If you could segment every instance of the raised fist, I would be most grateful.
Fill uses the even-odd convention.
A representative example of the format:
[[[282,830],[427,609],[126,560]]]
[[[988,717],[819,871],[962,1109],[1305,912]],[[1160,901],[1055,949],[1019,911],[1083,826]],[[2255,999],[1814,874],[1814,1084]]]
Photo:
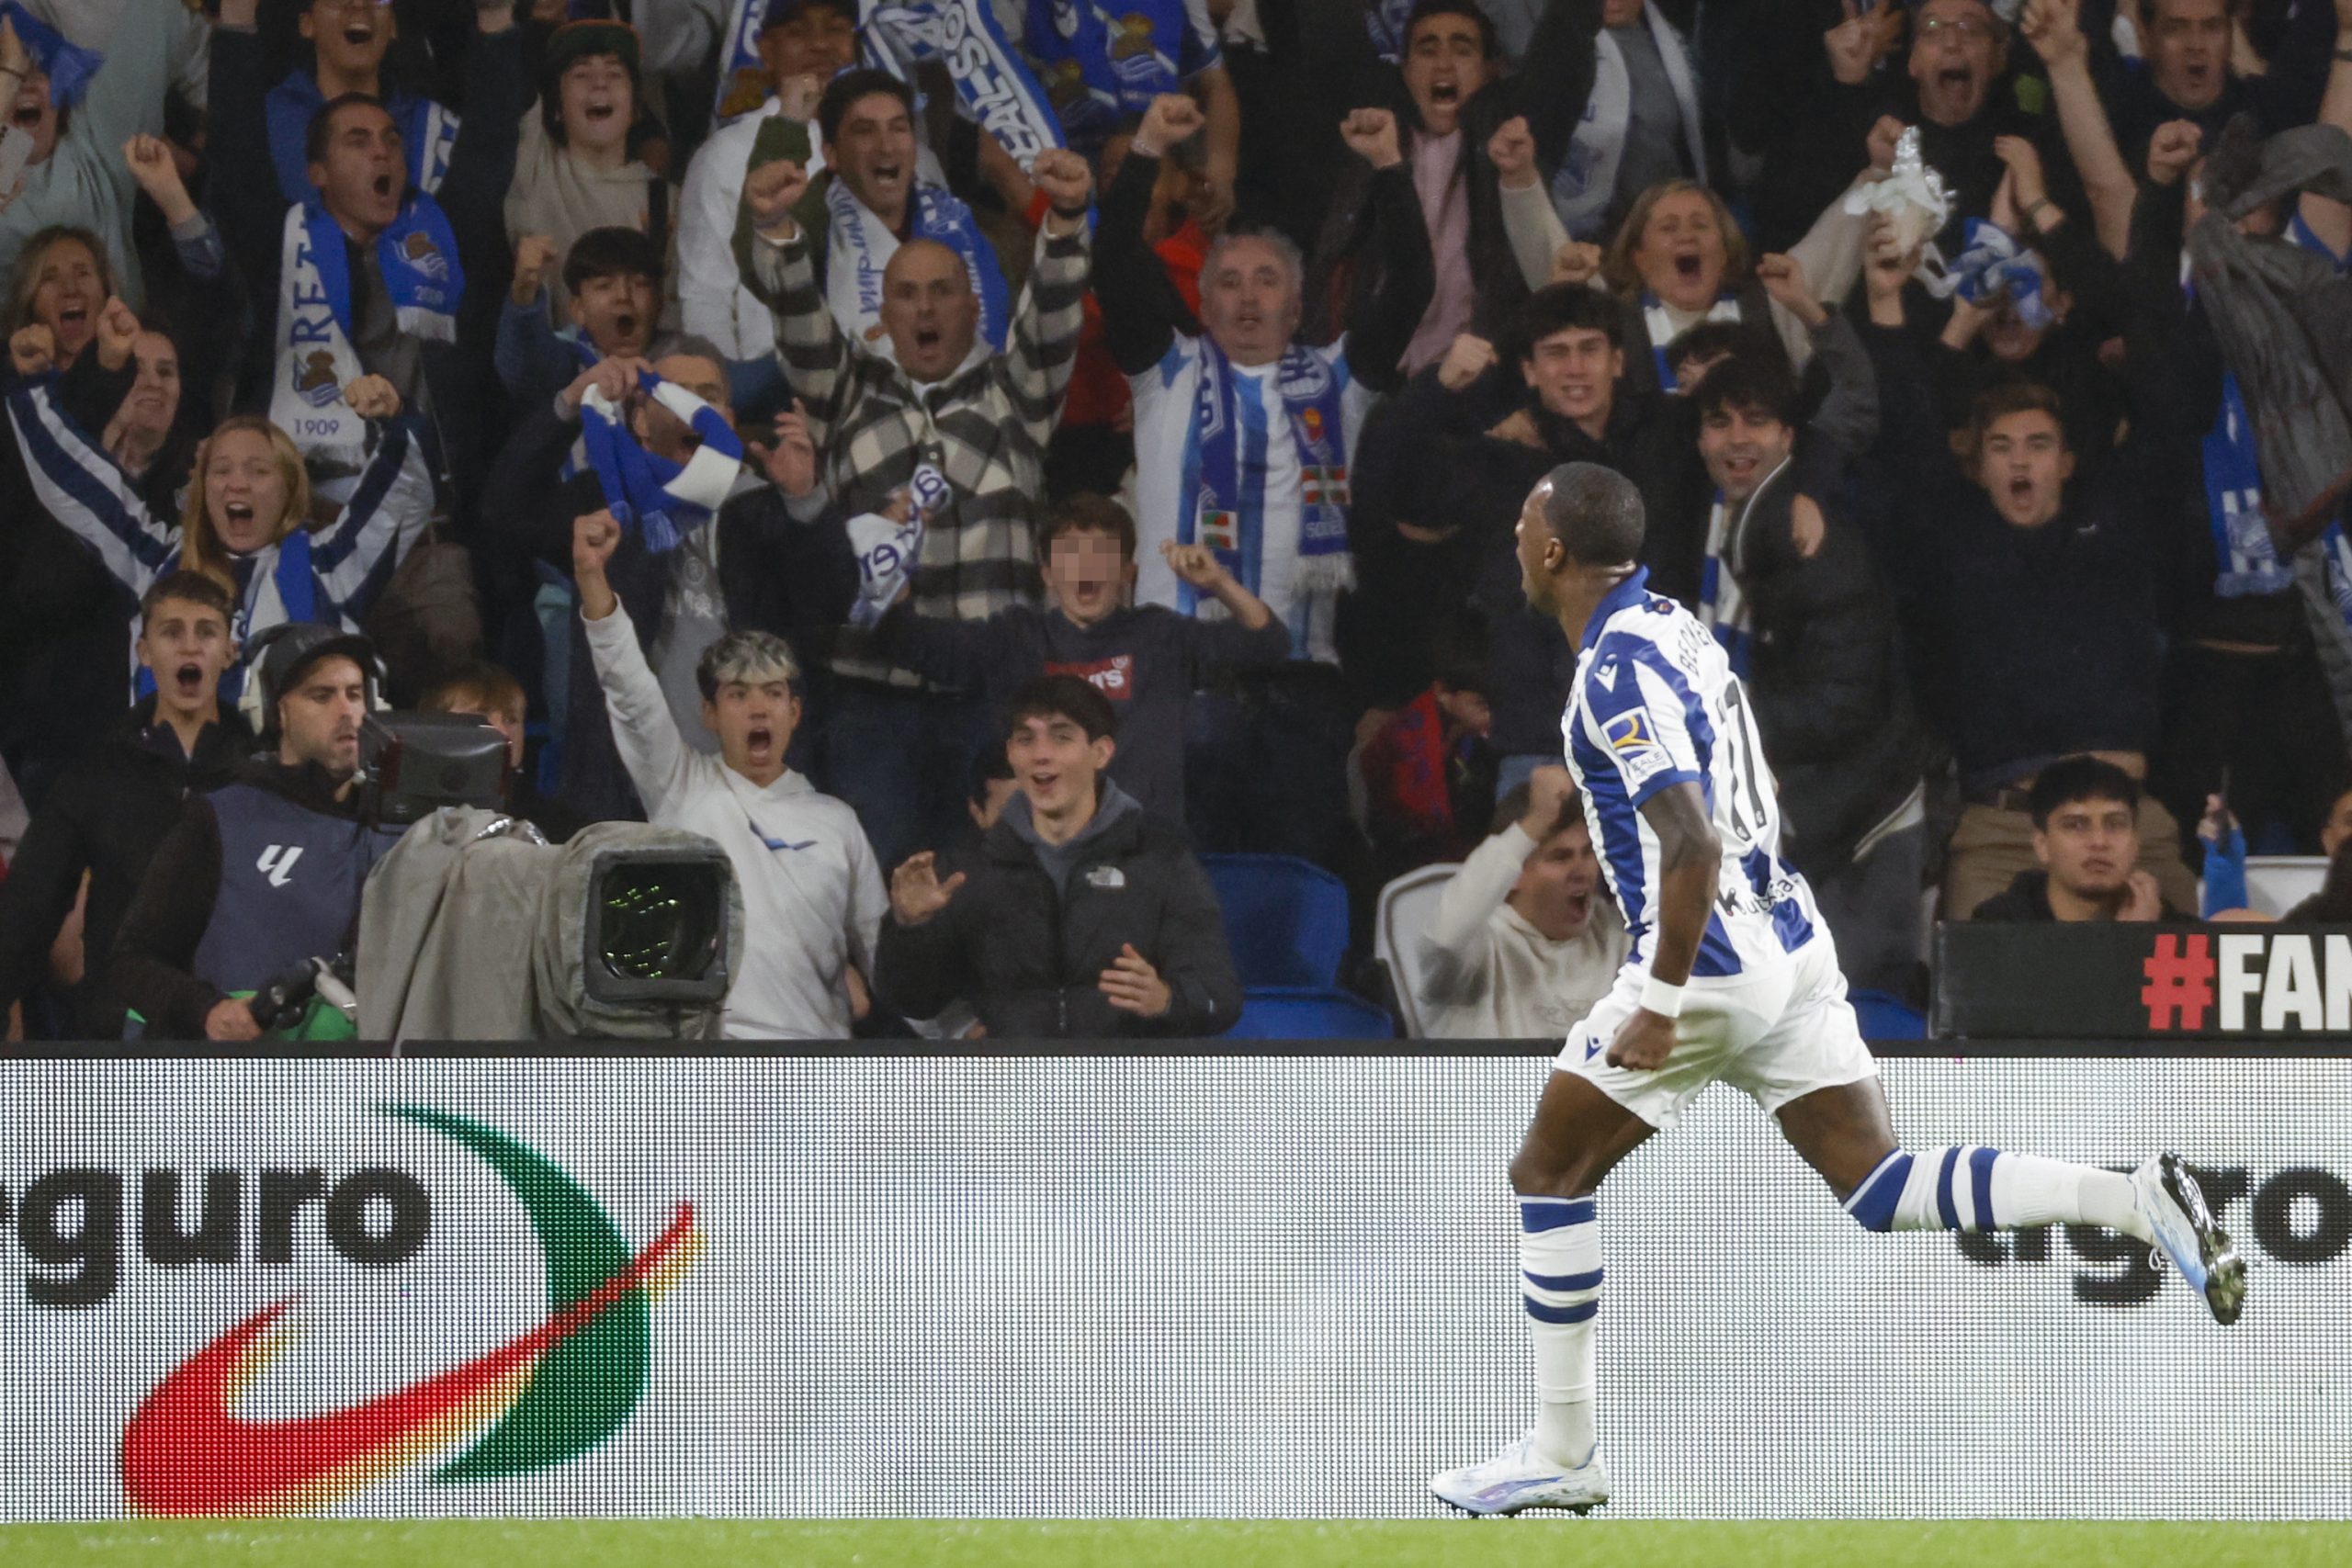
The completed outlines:
[[[100,364],[109,371],[119,369],[130,360],[136,339],[142,329],[135,312],[119,297],[110,297],[101,310],[96,322],[96,340]]]
[[[156,205],[168,223],[179,224],[194,215],[197,211],[169,146],[159,137],[140,133],[124,141],[122,148],[125,163],[140,187]]]
[[[1045,193],[1055,211],[1066,217],[1081,213],[1090,201],[1092,190],[1092,172],[1083,156],[1065,149],[1046,149],[1038,153],[1029,172],[1033,186]]]
[[[1575,793],[1574,778],[1565,765],[1545,764],[1534,768],[1528,777],[1529,795],[1528,807],[1521,824],[1530,836],[1540,839],[1556,829],[1563,810]]]
[[[581,579],[601,577],[618,545],[621,536],[620,525],[607,508],[575,518],[572,548],[574,576]]]
[[[1493,344],[1487,340],[1469,333],[1456,335],[1439,367],[1439,383],[1447,390],[1459,390],[1472,383],[1497,363],[1498,355]]]
[[[390,381],[383,377],[370,374],[357,377],[343,389],[344,400],[360,418],[372,421],[396,418],[401,412],[401,400],[399,393]]]
[[[1208,547],[1196,544],[1186,545],[1169,539],[1161,544],[1163,558],[1180,580],[1196,591],[1211,592],[1229,579],[1229,573]]]
[[[1814,293],[1799,262],[1792,256],[1775,254],[1763,256],[1756,265],[1756,276],[1770,298],[1807,325],[1816,325],[1825,314]]]
[[[797,231],[792,210],[809,187],[809,177],[804,165],[790,159],[778,159],[752,169],[746,175],[743,192],[756,231],[772,238],[788,239]]]
[[[2079,25],[2080,0],[2030,0],[2019,20],[2021,31],[2045,64],[2053,64],[2087,56],[2087,43]]]
[[[556,265],[557,254],[555,242],[548,236],[535,233],[523,235],[516,245],[512,294],[513,302],[519,307],[529,307],[537,300],[548,273]]]
[[[55,341],[51,330],[46,325],[35,323],[20,329],[12,335],[9,345],[14,368],[19,377],[33,377],[48,371],[55,365]]]
[[[1396,118],[1390,110],[1376,108],[1359,108],[1351,112],[1340,127],[1341,138],[1351,151],[1366,160],[1375,169],[1386,169],[1402,162]]]
[[[1879,117],[1867,135],[1866,143],[1871,167],[1882,174],[1892,172],[1898,141],[1907,127],[1904,122],[1892,115]]]
[[[1604,262],[1604,253],[1599,244],[1571,241],[1562,244],[1555,253],[1548,283],[1586,286],[1600,274]]]
[[[791,412],[777,413],[773,423],[774,442],[758,452],[761,464],[771,481],[787,496],[797,499],[807,496],[816,488],[818,467],[816,446],[802,401],[796,397]]]
[[[1159,156],[1203,130],[1206,118],[1198,105],[1187,95],[1165,93],[1153,99],[1132,142],[1134,149],[1149,156]]]
[[[1524,117],[1514,117],[1502,124],[1487,144],[1487,155],[1497,170],[1502,186],[1507,188],[1523,189],[1538,183],[1535,143]]]
[[[2148,175],[2154,183],[2163,186],[2173,185],[2197,159],[2201,146],[2202,132],[2194,122],[2183,119],[2165,122],[2157,128],[2151,140],[2148,156]]]
[[[816,74],[804,73],[786,79],[779,85],[778,94],[783,116],[793,120],[805,122],[813,118],[823,92],[824,84]]]

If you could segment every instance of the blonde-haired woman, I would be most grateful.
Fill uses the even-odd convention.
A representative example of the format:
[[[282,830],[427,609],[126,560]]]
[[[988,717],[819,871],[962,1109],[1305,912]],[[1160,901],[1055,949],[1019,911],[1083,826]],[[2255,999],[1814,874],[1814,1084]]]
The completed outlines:
[[[132,604],[157,576],[184,566],[215,578],[230,589],[239,604],[233,632],[241,647],[274,625],[308,620],[359,631],[359,623],[431,516],[434,485],[415,418],[402,413],[397,392],[381,377],[361,376],[342,393],[370,427],[373,451],[346,503],[322,523],[311,518],[311,491],[300,457],[286,434],[266,419],[237,415],[219,425],[199,449],[181,518],[175,525],[153,514],[101,443],[67,416],[56,399],[56,346],[48,328],[37,324],[17,331],[9,344],[17,380],[8,394],[8,415],[35,493],[52,517],[97,554]],[[128,362],[141,328],[120,299],[111,299],[100,312],[93,347],[109,369]],[[222,695],[232,698],[242,687],[242,666],[223,676]]]

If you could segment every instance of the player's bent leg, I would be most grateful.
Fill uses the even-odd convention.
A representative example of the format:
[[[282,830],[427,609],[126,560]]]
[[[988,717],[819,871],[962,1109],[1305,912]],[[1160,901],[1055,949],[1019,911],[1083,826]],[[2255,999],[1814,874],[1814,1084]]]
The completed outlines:
[[[2154,1156],[2129,1176],[2088,1166],[1968,1145],[1913,1153],[1895,1145],[1880,1083],[1871,1079],[1814,1091],[1780,1108],[1776,1115],[1793,1147],[1830,1185],[1856,1223],[1876,1233],[1940,1228],[1957,1231],[2028,1228],[2052,1223],[2088,1224],[2112,1229],[2160,1247],[2221,1324],[2234,1323],[2244,1303],[2245,1269],[2227,1235],[2215,1223],[2192,1176],[2174,1154]]]
[[[1510,1173],[1521,1210],[1521,1294],[1534,1350],[1539,1412],[1535,1428],[1490,1461],[1440,1473],[1430,1483],[1439,1498],[1468,1513],[1500,1514],[1544,1506],[1585,1512],[1608,1499],[1608,1481],[1594,1442],[1595,1325],[1602,1271],[1593,1193],[1609,1170],[1653,1129],[1580,1076],[1555,1071]]]

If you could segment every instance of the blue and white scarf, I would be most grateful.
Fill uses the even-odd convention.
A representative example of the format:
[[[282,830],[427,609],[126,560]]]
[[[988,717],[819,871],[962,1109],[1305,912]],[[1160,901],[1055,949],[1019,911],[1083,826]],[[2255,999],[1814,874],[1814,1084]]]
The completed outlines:
[[[860,0],[859,34],[863,60],[912,85],[917,64],[935,60],[948,68],[960,114],[988,131],[1025,170],[1046,148],[1064,146],[1059,122],[1049,98],[996,20],[989,0]],[[763,6],[755,0],[737,0],[734,24],[728,39],[720,81],[722,99],[738,73],[758,70],[757,40]]]
[[[1365,7],[1364,20],[1367,31],[1383,62],[1392,65],[1400,64],[1405,51],[1407,27],[1417,0],[1374,0]]]
[[[1183,0],[1028,0],[1025,37],[1026,51],[1039,67],[1066,132],[1075,144],[1099,145],[1125,115],[1144,113],[1156,96],[1179,91],[1183,81],[1219,62],[1215,50],[1203,51]]]
[[[886,268],[900,242],[879,218],[857,200],[844,181],[837,178],[827,183],[825,197],[829,217],[826,292],[835,320],[854,341],[865,342],[867,330],[878,324]],[[913,199],[910,237],[933,241],[955,252],[964,262],[979,306],[979,333],[994,350],[1002,350],[1011,320],[1010,294],[994,250],[978,227],[968,206],[949,192],[931,186],[918,186]]]
[[[1202,360],[1188,442],[1182,494],[1193,500],[1180,519],[1180,542],[1205,545],[1250,592],[1260,592],[1263,578],[1269,442],[1275,437],[1258,399],[1242,394],[1241,377],[1211,337],[1199,339]],[[1284,351],[1274,379],[1300,469],[1299,587],[1307,592],[1349,587],[1353,576],[1347,535],[1348,467],[1342,402],[1349,378],[1345,362],[1294,343]],[[1196,592],[1185,584],[1180,604],[1189,615],[1198,603]]]
[[[276,364],[269,409],[270,420],[288,434],[324,485],[357,473],[369,452],[368,425],[344,400],[343,389],[365,372],[353,344],[352,291],[345,234],[316,197],[287,212],[284,228]],[[402,333],[429,342],[453,342],[465,280],[454,235],[444,214],[430,196],[414,193],[374,243],[379,271]]]
[[[1724,650],[1733,673],[1744,680],[1749,675],[1754,642],[1751,614],[1736,575],[1734,562],[1728,558],[1735,542],[1730,536],[1736,524],[1720,489],[1714,493],[1706,538],[1698,615]]]
[[[2255,428],[2235,374],[2224,371],[2219,418],[2202,443],[2202,462],[2216,560],[2215,594],[2222,599],[2292,592],[2296,581],[2291,562],[2279,558],[2265,513]],[[2347,626],[2352,627],[2352,546],[2340,524],[2332,522],[2319,537],[2330,595]]]
[[[608,509],[624,529],[639,533],[650,553],[659,556],[675,549],[685,533],[708,522],[728,498],[742,468],[744,450],[739,436],[718,412],[685,389],[645,369],[639,374],[639,388],[692,428],[702,443],[684,466],[646,450],[629,429],[625,410],[592,386],[581,401],[582,445],[595,472]]]
[[[1962,251],[1949,263],[1941,278],[1929,282],[1930,292],[1939,298],[1953,294],[1973,306],[1996,309],[2005,298],[2015,306],[2020,322],[2032,331],[2047,328],[2054,319],[2043,294],[2042,274],[2031,253],[2003,230],[1986,220],[1966,219]]]
[[[60,109],[70,109],[81,100],[92,78],[104,63],[104,54],[72,44],[65,37],[28,12],[17,0],[0,0],[0,17],[13,23],[17,36],[36,66],[48,79],[51,103]]]
[[[1654,293],[1645,290],[1640,297],[1646,333],[1649,341],[1659,388],[1670,393],[1681,390],[1673,367],[1668,362],[1668,348],[1683,329],[1678,329],[1668,308]],[[1722,294],[1704,317],[1706,322],[1741,322],[1744,314],[1736,294],[1728,291]]]

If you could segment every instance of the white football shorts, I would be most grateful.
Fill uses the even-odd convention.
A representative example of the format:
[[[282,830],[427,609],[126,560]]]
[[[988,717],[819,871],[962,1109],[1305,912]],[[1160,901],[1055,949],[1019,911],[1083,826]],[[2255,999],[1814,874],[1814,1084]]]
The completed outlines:
[[[1707,1085],[1721,1079],[1750,1095],[1768,1114],[1809,1093],[1876,1077],[1878,1068],[1863,1040],[1830,939],[1819,933],[1782,963],[1760,973],[1724,979],[1694,979],[1685,988],[1683,1012],[1677,1021],[1677,1043],[1664,1065],[1652,1072],[1611,1066],[1604,1056],[1620,1026],[1637,1010],[1647,975],[1630,966],[1620,973],[1610,993],[1569,1032],[1556,1068],[1583,1077],[1632,1113],[1661,1131],[1672,1128],[1683,1110]]]

